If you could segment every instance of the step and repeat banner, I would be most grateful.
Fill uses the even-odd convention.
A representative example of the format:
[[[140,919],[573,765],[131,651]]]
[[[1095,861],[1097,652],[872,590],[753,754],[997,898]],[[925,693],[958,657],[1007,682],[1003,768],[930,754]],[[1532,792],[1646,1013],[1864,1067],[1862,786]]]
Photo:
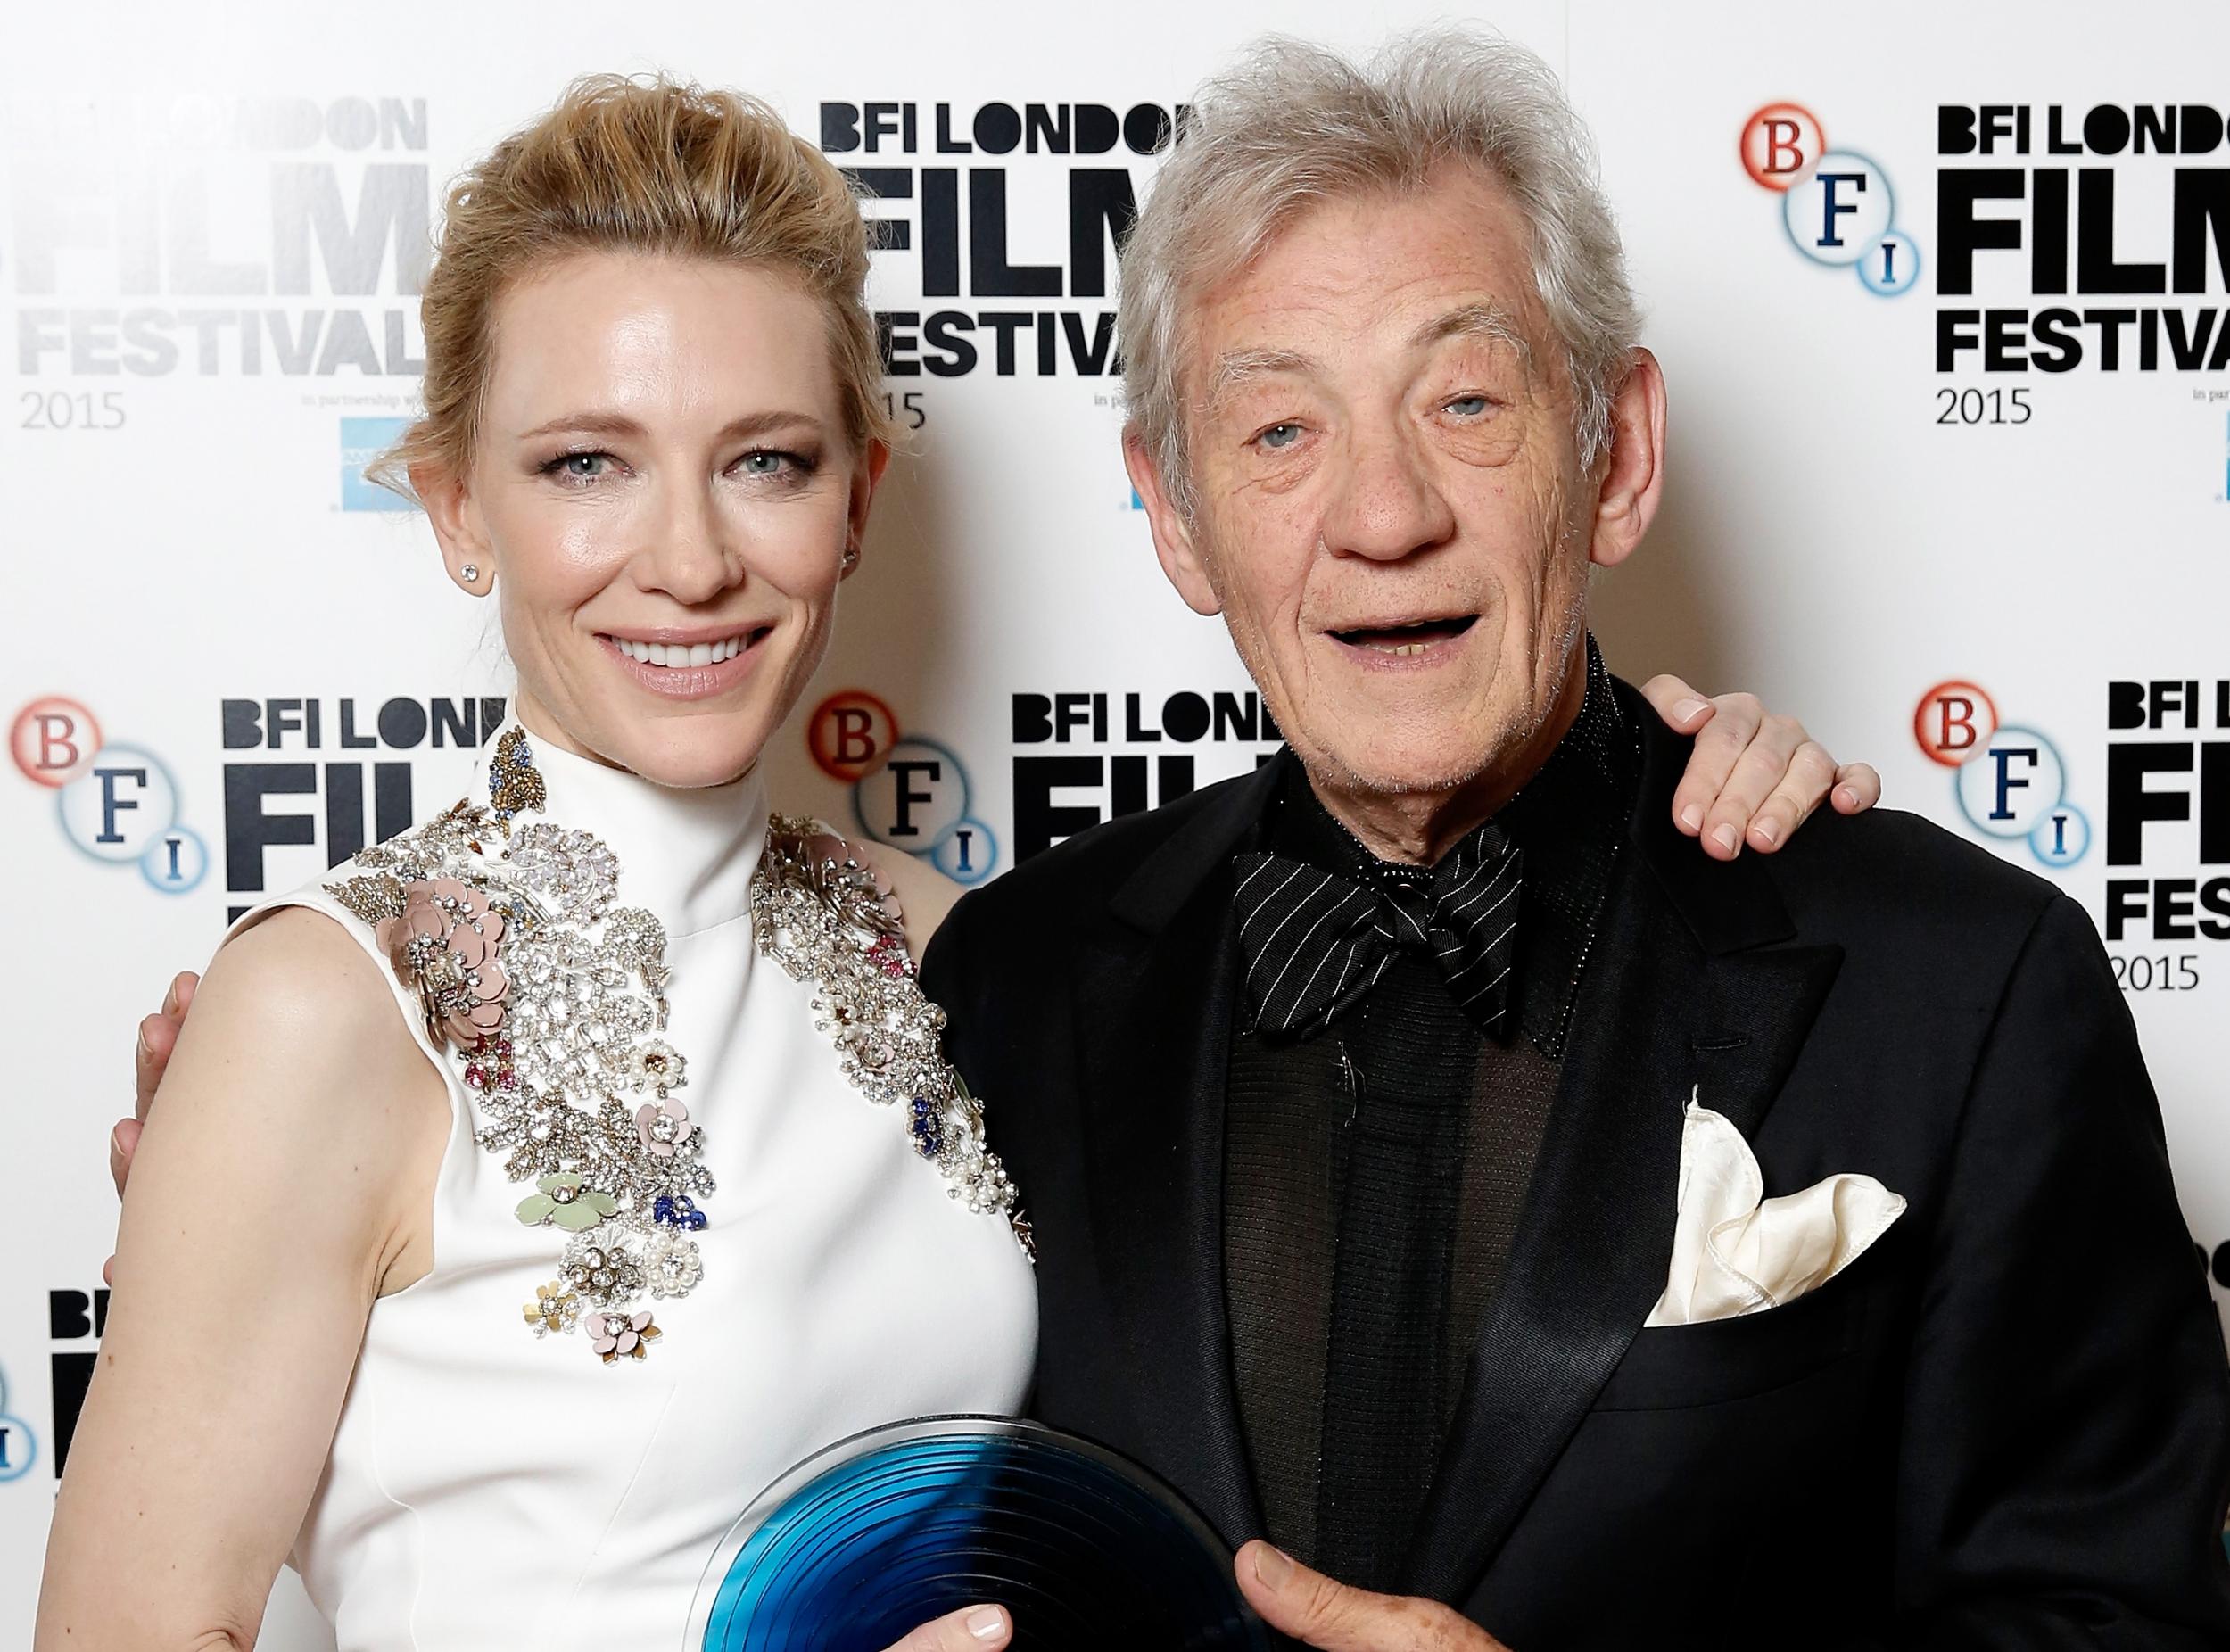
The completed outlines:
[[[824,672],[772,755],[777,796],[980,881],[1086,827],[1251,767],[1274,733],[1217,623],[1193,617],[1163,582],[1119,458],[1114,252],[1198,81],[1268,28],[1367,52],[1389,29],[1450,8],[1143,0],[1113,11],[863,3],[795,16],[706,4],[258,8],[204,2],[153,9],[41,7],[12,15],[0,62],[0,450],[8,646],[0,653],[9,1070],[0,1133],[12,1243],[0,1271],[0,1646],[28,1645],[45,1529],[107,1311],[99,1273],[114,1229],[104,1136],[128,1098],[132,1028],[174,970],[203,964],[228,915],[449,801],[512,690],[490,613],[447,583],[421,518],[358,475],[413,412],[423,345],[416,306],[445,178],[589,70],[655,70],[757,91],[856,176],[871,197],[889,406],[907,431]],[[1924,3],[1843,8],[1528,0],[1474,11],[1554,64],[1593,129],[1671,391],[1672,467],[1664,516],[1639,558],[1595,588],[1597,625],[1615,670],[1755,690],[1885,775],[1887,798],[2062,885],[2097,922],[2151,1057],[2195,1253],[2230,1301],[2230,1110],[2220,1074],[2230,989],[2230,13],[2214,6],[1973,5],[1953,31]],[[263,1644],[313,1649],[324,1632],[283,1577]]]

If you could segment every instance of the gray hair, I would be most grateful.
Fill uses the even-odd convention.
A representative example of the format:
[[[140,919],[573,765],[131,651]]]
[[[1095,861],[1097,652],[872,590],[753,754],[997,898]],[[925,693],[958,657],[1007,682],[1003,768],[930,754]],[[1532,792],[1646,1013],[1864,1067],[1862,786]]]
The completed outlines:
[[[1243,268],[1299,213],[1326,200],[1418,188],[1446,161],[1472,163],[1507,186],[1528,221],[1537,293],[1568,356],[1582,464],[1590,466],[1608,442],[1610,405],[1628,370],[1640,325],[1615,220],[1597,179],[1592,144],[1546,63],[1527,49],[1483,30],[1438,27],[1395,38],[1366,67],[1323,47],[1275,36],[1257,43],[1234,68],[1202,86],[1127,245],[1121,266],[1119,319],[1128,419],[1181,510],[1193,508],[1182,379],[1186,305],[1205,285]]]

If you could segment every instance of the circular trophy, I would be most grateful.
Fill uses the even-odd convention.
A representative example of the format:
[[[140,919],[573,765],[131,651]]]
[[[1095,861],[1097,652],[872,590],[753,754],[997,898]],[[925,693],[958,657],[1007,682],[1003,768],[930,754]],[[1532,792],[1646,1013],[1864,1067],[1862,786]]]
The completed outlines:
[[[1096,1444],[1035,1424],[1003,1418],[953,1417],[898,1423],[858,1434],[805,1460],[757,1496],[715,1551],[697,1595],[685,1648],[694,1652],[882,1652],[921,1623],[970,1606],[995,1602],[1013,1615],[1017,1652],[1136,1652],[1141,1648],[1267,1652],[1271,1638],[1236,1590],[1229,1549],[1176,1492],[1140,1466]]]

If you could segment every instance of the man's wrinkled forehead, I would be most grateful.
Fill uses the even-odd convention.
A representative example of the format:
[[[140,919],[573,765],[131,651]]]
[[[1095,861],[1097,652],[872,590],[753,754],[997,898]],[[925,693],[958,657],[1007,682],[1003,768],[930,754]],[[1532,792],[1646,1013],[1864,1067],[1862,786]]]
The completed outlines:
[[[1507,348],[1520,368],[1530,372],[1534,354],[1516,319],[1503,304],[1485,300],[1471,300],[1456,304],[1417,325],[1401,343],[1404,353],[1422,357],[1441,343],[1455,339],[1480,340]],[[1201,403],[1210,413],[1255,384],[1283,376],[1317,376],[1324,371],[1324,363],[1306,351],[1283,348],[1236,347],[1218,351],[1206,366]]]
[[[1420,353],[1450,338],[1477,339],[1505,347],[1528,377],[1555,354],[1553,333],[1536,286],[1528,223],[1501,181],[1466,165],[1441,169],[1420,186],[1319,201],[1272,228],[1226,276],[1193,290],[1185,307],[1185,375],[1194,407],[1210,407],[1267,376],[1306,371],[1364,326],[1387,317],[1407,324],[1407,335],[1389,346]]]

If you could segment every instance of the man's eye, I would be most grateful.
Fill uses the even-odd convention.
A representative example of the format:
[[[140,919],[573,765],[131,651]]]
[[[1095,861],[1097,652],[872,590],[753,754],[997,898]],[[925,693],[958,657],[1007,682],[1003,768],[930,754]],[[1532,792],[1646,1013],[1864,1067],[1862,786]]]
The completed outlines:
[[[1286,422],[1271,425],[1260,433],[1255,439],[1257,444],[1268,450],[1277,450],[1288,448],[1297,442],[1302,429],[1298,424]]]
[[[1456,398],[1445,404],[1445,409],[1461,417],[1475,417],[1484,415],[1491,404],[1489,399],[1481,393]]]

